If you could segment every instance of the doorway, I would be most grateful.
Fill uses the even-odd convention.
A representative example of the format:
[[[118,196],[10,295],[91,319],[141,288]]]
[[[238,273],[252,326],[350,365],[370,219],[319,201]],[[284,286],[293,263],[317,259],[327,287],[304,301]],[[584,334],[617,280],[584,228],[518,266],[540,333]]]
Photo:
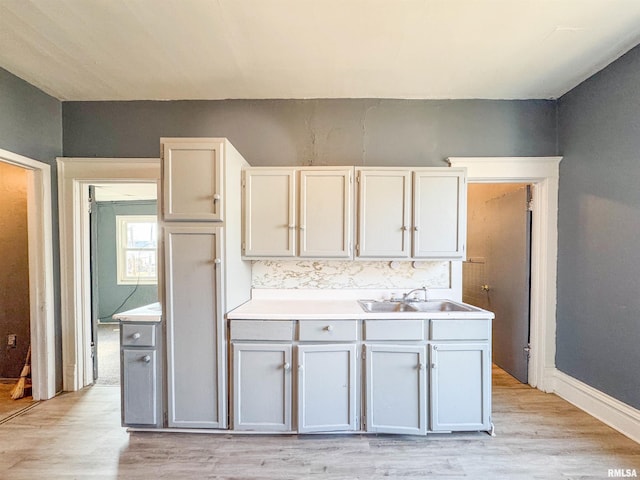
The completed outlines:
[[[466,167],[468,183],[529,183],[534,185],[535,191],[531,204],[533,211],[531,230],[531,277],[530,352],[528,379],[530,385],[546,392],[553,392],[556,387],[555,356],[556,352],[555,333],[556,327],[557,237],[558,187],[560,157],[449,157],[447,160],[452,167]]]
[[[89,324],[91,357],[93,362],[93,382],[97,385],[120,385],[119,324],[111,318],[115,314],[158,301],[157,274],[157,185],[153,183],[97,183],[88,185],[90,262],[91,288],[91,316]]]
[[[528,383],[528,371],[530,336],[531,223],[532,219],[531,204],[532,186],[528,184],[512,184],[508,183],[492,184],[469,184],[468,193],[467,259],[463,264],[463,301],[494,312],[492,355],[494,363],[522,383]]]
[[[75,391],[93,383],[94,376],[91,352],[91,290],[90,255],[88,201],[88,186],[97,184],[126,183],[150,183],[157,186],[160,178],[160,160],[156,158],[57,158],[60,224],[60,236],[62,335],[63,387],[64,391]]]
[[[21,242],[17,245],[21,250],[21,266],[18,272],[14,272],[12,254],[4,248],[3,253],[12,264],[3,269],[11,275],[16,274],[20,277],[18,283],[21,289],[18,294],[20,305],[12,297],[14,277],[8,278],[8,283],[2,287],[3,298],[12,305],[2,307],[12,318],[15,314],[28,320],[12,327],[21,328],[20,332],[5,332],[5,334],[16,333],[15,346],[7,345],[11,340],[7,336],[2,338],[5,347],[14,354],[13,367],[18,369],[21,375],[25,363],[28,346],[31,345],[30,370],[32,389],[32,397],[34,401],[52,398],[56,392],[55,339],[53,285],[53,254],[51,210],[51,182],[50,165],[4,150],[0,149],[0,166],[4,170],[0,177],[5,181],[17,174],[20,178],[22,196],[20,209],[22,218],[19,222],[21,230]],[[2,229],[5,234],[13,231],[16,224],[14,219],[7,218]],[[11,206],[2,200],[3,211],[12,210],[16,202],[10,201]],[[26,200],[26,220],[23,214]],[[24,235],[25,220],[27,235],[25,240]]]

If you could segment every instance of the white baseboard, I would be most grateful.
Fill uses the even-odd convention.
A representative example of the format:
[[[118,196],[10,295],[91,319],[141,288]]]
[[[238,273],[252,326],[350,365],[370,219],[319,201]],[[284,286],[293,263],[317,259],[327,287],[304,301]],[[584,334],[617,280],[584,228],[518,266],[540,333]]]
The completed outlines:
[[[640,411],[580,381],[556,369],[553,375],[554,381],[553,392],[574,405],[640,444]]]

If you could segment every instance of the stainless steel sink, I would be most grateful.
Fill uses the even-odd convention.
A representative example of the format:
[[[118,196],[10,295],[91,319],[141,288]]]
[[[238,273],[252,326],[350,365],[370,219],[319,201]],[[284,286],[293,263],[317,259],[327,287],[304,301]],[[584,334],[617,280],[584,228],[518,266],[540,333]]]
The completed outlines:
[[[406,312],[415,312],[417,311],[412,304],[399,301],[387,301],[365,300],[359,300],[358,302],[365,312],[372,313]]]
[[[475,311],[470,307],[446,300],[428,301],[411,301],[407,302],[399,301],[387,301],[365,300],[359,300],[358,302],[365,312],[372,313],[414,312],[468,312]]]
[[[415,302],[411,303],[411,305],[416,311],[425,312],[470,312],[475,310],[470,307],[445,300],[437,300],[439,301]]]

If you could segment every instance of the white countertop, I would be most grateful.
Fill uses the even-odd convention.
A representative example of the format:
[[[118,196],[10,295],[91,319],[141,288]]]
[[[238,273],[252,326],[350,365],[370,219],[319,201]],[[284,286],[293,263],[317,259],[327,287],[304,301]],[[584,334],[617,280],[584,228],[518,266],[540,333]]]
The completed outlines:
[[[151,304],[140,307],[130,310],[118,313],[113,315],[112,318],[121,322],[157,322],[161,321],[162,313],[162,309],[160,303],[156,302]]]
[[[365,312],[356,300],[298,299],[261,299],[251,300],[226,314],[228,319],[249,320],[287,320],[324,319],[339,320],[362,319],[439,319],[448,318],[481,319],[494,318],[494,313],[458,302],[452,302],[470,307],[473,311],[461,312],[452,311],[436,312],[406,312],[372,313]]]

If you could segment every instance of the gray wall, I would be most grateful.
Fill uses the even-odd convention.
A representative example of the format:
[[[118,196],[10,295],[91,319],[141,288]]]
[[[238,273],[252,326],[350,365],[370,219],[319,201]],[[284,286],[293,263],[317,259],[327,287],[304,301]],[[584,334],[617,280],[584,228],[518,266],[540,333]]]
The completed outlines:
[[[98,314],[100,321],[112,321],[111,316],[116,313],[152,303],[158,302],[158,285],[117,285],[117,236],[116,215],[157,215],[157,201],[130,201],[126,202],[97,202],[97,254],[95,260],[97,288]]]
[[[60,307],[59,240],[58,228],[57,189],[55,158],[62,155],[62,103],[0,67],[0,148],[35,159],[54,166],[52,170],[53,213],[54,291],[54,301],[56,344],[56,386],[59,391],[62,387],[62,361]]]
[[[636,408],[640,408],[640,346],[640,256],[639,252],[640,220],[640,47],[636,47],[618,60],[559,99],[559,130],[560,152],[565,157],[561,163],[559,197],[559,239],[557,333],[557,365],[560,370]]]
[[[64,156],[159,157],[159,136],[226,136],[252,165],[442,165],[446,156],[556,155],[556,105],[554,101],[532,101],[452,100],[436,101],[407,100],[273,100],[86,102],[63,102]]]

